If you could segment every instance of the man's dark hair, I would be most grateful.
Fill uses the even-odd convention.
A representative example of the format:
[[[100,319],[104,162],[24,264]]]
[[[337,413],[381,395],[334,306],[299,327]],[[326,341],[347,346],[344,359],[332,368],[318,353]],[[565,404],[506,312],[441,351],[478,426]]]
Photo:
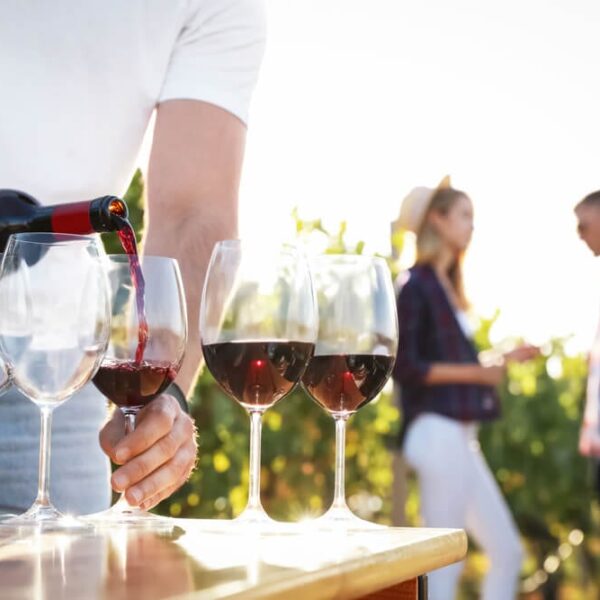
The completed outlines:
[[[589,194],[585,197],[577,204],[575,208],[582,206],[593,206],[600,207],[600,190]]]

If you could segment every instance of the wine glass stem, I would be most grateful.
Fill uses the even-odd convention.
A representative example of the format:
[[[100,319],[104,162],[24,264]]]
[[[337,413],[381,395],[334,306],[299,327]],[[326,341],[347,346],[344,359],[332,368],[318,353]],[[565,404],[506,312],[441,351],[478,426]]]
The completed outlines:
[[[336,430],[336,451],[335,474],[335,483],[333,505],[334,508],[347,508],[345,496],[345,443],[346,423],[347,417],[342,416],[335,418]]]
[[[123,412],[125,419],[125,434],[128,435],[135,430],[137,412],[128,410]],[[117,510],[124,510],[128,511],[132,509],[131,508],[125,497],[125,492],[122,492],[118,500],[113,507]]]
[[[127,411],[124,412],[125,422],[125,434],[128,435],[135,430],[136,422],[136,412]]]
[[[46,407],[41,407],[40,412],[41,421],[40,426],[39,470],[38,477],[38,491],[35,505],[46,507],[50,506],[49,491],[50,465],[51,441],[52,408]]]
[[[250,446],[249,469],[249,492],[247,510],[263,510],[261,505],[260,494],[261,453],[261,439],[262,417],[262,412],[258,411],[250,411]]]

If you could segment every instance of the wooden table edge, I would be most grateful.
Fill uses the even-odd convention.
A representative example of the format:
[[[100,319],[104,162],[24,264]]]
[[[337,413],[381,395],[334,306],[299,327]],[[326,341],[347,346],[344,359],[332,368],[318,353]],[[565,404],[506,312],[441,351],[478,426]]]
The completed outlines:
[[[204,590],[176,596],[173,600],[289,600],[324,600],[337,599],[352,600],[415,578],[421,575],[463,559],[467,551],[467,536],[462,529],[430,529],[435,537],[417,541],[405,546],[359,557],[349,562],[334,564],[315,572],[308,572],[287,579],[261,583],[260,590],[239,590],[223,595]]]

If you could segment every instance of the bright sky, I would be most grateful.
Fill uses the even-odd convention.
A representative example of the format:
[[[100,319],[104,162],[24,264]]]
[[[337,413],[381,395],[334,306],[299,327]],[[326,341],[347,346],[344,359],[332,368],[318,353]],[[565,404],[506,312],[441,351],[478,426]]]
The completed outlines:
[[[476,206],[476,230],[467,265],[467,284],[477,312],[489,315],[498,306],[503,312],[494,337],[520,333],[537,344],[555,335],[576,334],[576,348],[586,348],[593,336],[600,306],[599,266],[576,236],[572,206],[589,191],[600,188],[600,51],[597,40],[600,27],[600,4],[593,0],[505,0],[500,2],[428,0],[266,0],[269,18],[268,49],[253,104],[242,190],[242,234],[291,235],[291,209],[297,205],[303,218],[321,217],[332,225],[347,219],[352,239],[364,239],[372,250],[389,250],[389,222],[396,217],[402,197],[415,185],[435,185],[446,173],[451,175],[455,186],[468,192]]]

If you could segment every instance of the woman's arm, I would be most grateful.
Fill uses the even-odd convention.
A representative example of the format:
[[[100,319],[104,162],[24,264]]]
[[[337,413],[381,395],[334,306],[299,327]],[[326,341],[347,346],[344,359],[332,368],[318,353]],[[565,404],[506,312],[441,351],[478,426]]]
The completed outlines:
[[[491,386],[495,386],[500,384],[506,372],[504,366],[487,366],[485,367],[475,363],[470,364],[460,363],[430,363],[427,373],[423,380],[426,385],[469,384]]]

